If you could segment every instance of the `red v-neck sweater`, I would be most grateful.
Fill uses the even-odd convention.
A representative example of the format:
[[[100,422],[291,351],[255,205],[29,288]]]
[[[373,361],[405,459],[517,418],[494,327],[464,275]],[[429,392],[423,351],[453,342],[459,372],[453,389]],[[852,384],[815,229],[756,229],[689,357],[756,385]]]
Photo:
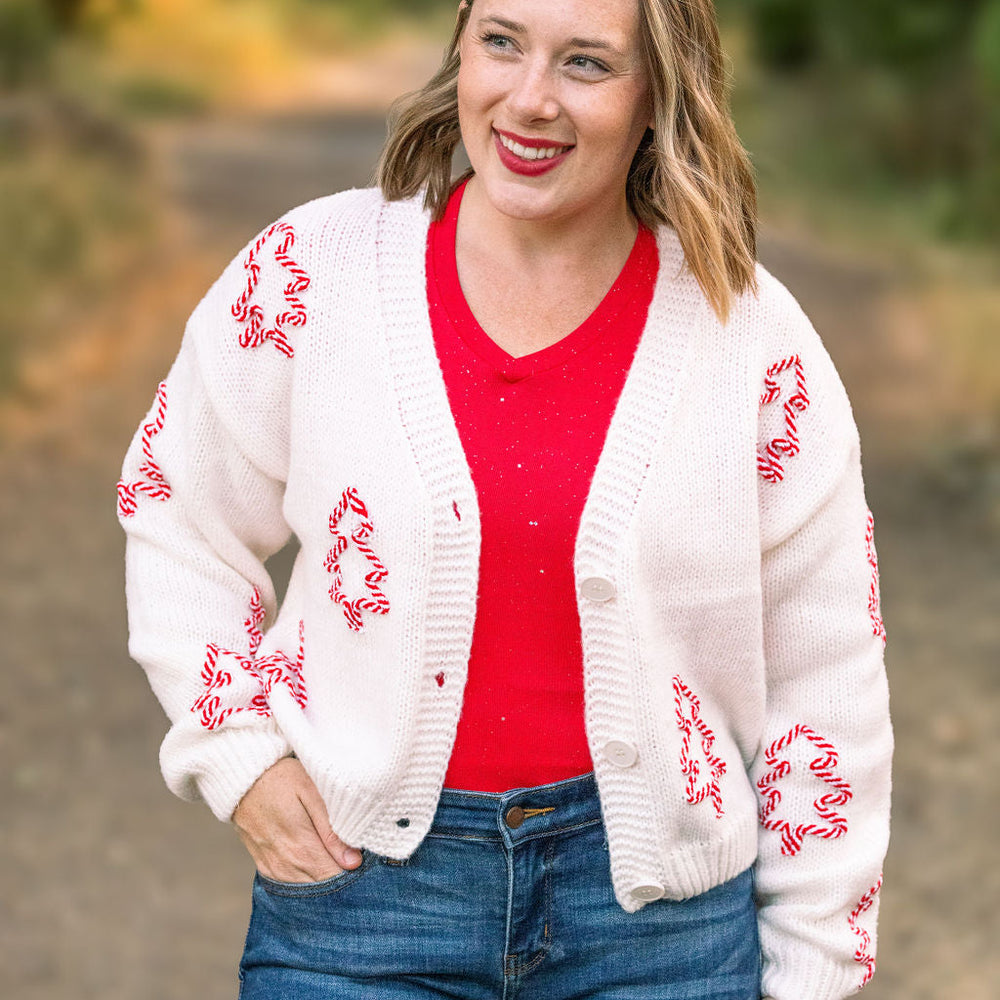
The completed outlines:
[[[582,648],[573,569],[575,539],[591,480],[645,323],[659,264],[653,233],[642,227],[629,258],[605,299],[581,326],[552,346],[516,359],[488,337],[473,315],[459,284],[455,247],[458,214],[464,187],[453,194],[444,218],[430,227],[427,251],[427,294],[435,344],[452,410],[478,496],[482,537],[476,618],[461,717],[445,783],[447,787],[493,792],[555,782],[593,769],[585,732]]]

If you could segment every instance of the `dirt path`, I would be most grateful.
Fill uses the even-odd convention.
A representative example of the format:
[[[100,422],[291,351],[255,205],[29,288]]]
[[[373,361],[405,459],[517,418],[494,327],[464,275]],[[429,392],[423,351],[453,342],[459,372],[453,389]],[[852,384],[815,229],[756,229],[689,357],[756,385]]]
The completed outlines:
[[[221,123],[158,136],[165,186],[182,216],[120,301],[85,319],[71,345],[46,361],[47,383],[28,410],[7,407],[0,418],[0,513],[4,542],[0,558],[0,624],[9,684],[0,708],[3,867],[0,871],[0,974],[4,995],[26,1000],[232,998],[247,912],[251,867],[231,833],[202,808],[182,805],[162,787],[155,756],[166,724],[140,672],[126,657],[121,572],[122,537],[114,519],[114,487],[123,450],[176,348],[184,317],[236,247],[284,208],[309,197],[365,181],[382,132],[381,121],[360,117],[338,120],[313,118]],[[773,236],[765,243],[764,259],[796,292],[829,343],[856,405],[866,447],[870,502],[876,514],[898,747],[894,839],[886,870],[879,974],[866,995],[871,1000],[993,1000],[1000,977],[995,907],[1000,879],[994,845],[1000,744],[993,735],[1000,705],[997,665],[1000,588],[995,542],[983,533],[973,502],[927,489],[927,415],[957,391],[937,378],[932,346],[911,344],[888,318],[906,287],[899,275],[820,255],[806,243]]]

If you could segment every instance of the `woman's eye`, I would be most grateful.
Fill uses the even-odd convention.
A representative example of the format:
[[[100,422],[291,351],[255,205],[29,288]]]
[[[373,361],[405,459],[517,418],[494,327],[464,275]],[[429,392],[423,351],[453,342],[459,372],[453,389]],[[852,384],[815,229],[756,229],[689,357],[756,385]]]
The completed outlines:
[[[602,63],[592,58],[580,55],[572,57],[569,61],[569,65],[572,69],[581,71],[586,74],[593,75],[603,74],[609,72],[609,68]]]
[[[488,33],[483,35],[481,40],[486,47],[501,52],[508,52],[513,50],[513,41],[507,36],[492,33]]]

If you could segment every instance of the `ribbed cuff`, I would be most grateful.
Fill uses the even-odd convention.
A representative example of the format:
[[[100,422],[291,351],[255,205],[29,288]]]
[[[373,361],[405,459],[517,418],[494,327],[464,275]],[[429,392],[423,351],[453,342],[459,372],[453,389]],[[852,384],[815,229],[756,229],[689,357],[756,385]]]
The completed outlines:
[[[764,958],[762,974],[762,994],[775,1000],[842,1000],[857,993],[861,987],[864,970],[852,962],[849,967],[840,963],[831,963],[828,957],[818,953],[807,946],[796,946],[794,952]]]
[[[281,759],[290,755],[291,747],[287,741],[272,725],[265,729],[251,728],[223,729],[212,734],[188,754],[178,753],[176,745],[170,755],[161,752],[161,767],[168,787],[182,798],[201,797],[220,821],[228,822],[241,799],[262,774]]]

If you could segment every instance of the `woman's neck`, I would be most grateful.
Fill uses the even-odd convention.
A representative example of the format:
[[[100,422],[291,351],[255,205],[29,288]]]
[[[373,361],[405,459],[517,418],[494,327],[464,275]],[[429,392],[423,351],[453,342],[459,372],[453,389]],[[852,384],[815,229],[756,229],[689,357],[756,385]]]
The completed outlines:
[[[470,309],[489,337],[512,356],[522,356],[546,348],[575,330],[599,305],[624,267],[635,241],[638,227],[624,202],[620,210],[595,218],[555,220],[527,220],[513,218],[497,211],[481,194],[473,179],[464,193],[458,221],[456,253],[459,280]]]
[[[488,248],[491,255],[512,265],[519,263],[533,271],[576,265],[582,273],[590,272],[596,263],[598,271],[606,269],[606,261],[617,261],[619,270],[627,258],[636,236],[638,225],[628,206],[624,191],[620,200],[601,210],[593,209],[585,215],[573,214],[558,218],[522,219],[507,215],[492,206],[474,175],[468,183],[463,196],[458,226],[458,246]]]

